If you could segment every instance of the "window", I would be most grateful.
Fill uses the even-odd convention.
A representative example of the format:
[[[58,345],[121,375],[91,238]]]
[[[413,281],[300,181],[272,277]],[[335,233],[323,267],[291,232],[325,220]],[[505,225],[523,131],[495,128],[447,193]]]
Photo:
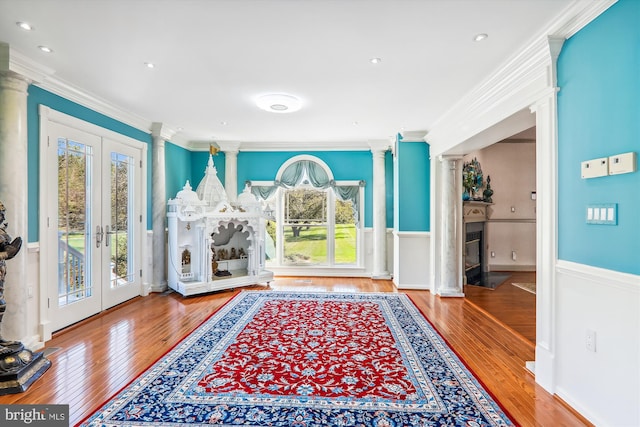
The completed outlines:
[[[362,229],[360,222],[360,207],[362,203],[364,181],[334,181],[330,169],[320,160],[310,156],[297,156],[284,164],[277,175],[279,179],[271,183],[252,183],[252,192],[262,199],[269,210],[275,210],[274,218],[267,223],[266,250],[267,262],[271,265],[305,267],[334,267],[359,265],[359,251]]]

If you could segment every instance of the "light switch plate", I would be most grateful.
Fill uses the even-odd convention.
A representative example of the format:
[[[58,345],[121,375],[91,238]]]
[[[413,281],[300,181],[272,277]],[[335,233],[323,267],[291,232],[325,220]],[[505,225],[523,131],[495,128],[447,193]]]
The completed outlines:
[[[582,179],[606,176],[610,173],[608,167],[609,160],[608,156],[603,158],[593,159],[581,163],[581,175]]]
[[[629,173],[635,172],[637,167],[636,153],[634,152],[627,153],[611,156],[609,158],[609,175]]]
[[[587,206],[586,213],[586,224],[612,225],[617,225],[617,204],[613,203],[607,204],[591,204]]]

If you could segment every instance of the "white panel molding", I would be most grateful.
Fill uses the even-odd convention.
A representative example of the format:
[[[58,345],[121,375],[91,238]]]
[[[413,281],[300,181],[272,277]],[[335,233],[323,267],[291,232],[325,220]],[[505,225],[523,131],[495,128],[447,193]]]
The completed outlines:
[[[585,280],[592,281],[596,283],[606,284],[607,287],[614,287],[620,290],[634,294],[640,297],[640,275],[625,273],[573,262],[562,260],[558,260],[556,267],[556,273],[575,277],[581,280]]]
[[[431,233],[428,231],[394,231],[393,258],[393,282],[398,289],[431,290],[429,273],[430,243]]]
[[[559,340],[556,346],[554,362],[558,373],[553,392],[596,426],[640,426],[640,410],[637,404],[640,398],[640,383],[637,379],[640,351],[637,345],[637,338],[640,332],[640,276],[562,260],[555,264],[557,311]],[[585,349],[585,332],[590,329],[598,334],[594,353]]]

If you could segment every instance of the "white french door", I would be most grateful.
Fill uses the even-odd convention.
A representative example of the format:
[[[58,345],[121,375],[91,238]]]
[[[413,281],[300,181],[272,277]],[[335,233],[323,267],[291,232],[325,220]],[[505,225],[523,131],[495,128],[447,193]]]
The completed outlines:
[[[42,170],[49,175],[45,185],[47,225],[45,231],[41,230],[47,249],[43,254],[47,275],[46,286],[50,331],[58,330],[120,303],[139,295],[141,290],[141,246],[140,229],[142,225],[141,190],[142,186],[142,147],[117,141],[54,122],[47,122],[48,141],[41,161],[48,163]]]

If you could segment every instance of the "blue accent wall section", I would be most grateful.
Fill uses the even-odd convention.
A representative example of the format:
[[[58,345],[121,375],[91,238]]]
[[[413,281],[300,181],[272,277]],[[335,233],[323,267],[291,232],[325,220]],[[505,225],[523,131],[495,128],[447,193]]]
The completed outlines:
[[[165,142],[165,177],[166,193],[167,199],[174,198],[178,192],[184,187],[186,180],[191,178],[192,172],[192,163],[191,158],[193,153],[186,149],[169,142]],[[190,184],[195,191],[198,182],[190,181]]]
[[[66,114],[151,145],[152,138],[150,134],[123,123],[33,85],[28,87],[27,110],[28,142],[28,202],[29,210],[28,225],[29,229],[28,236],[28,242],[36,242],[39,238],[39,174],[40,170],[39,147],[40,134],[39,129],[39,114],[38,109],[41,104]],[[147,178],[149,185],[147,196],[147,203],[148,209],[147,220],[148,228],[151,228],[151,149],[149,146],[147,160]]]
[[[191,152],[191,174],[183,178],[182,187],[185,179],[189,178],[194,191],[195,191],[198,185],[203,178],[209,159],[209,151]],[[213,156],[214,165],[216,169],[218,177],[224,187],[225,181],[225,155],[223,152],[219,152]],[[241,191],[243,187],[238,187],[238,190]]]
[[[564,43],[558,62],[558,121],[559,125],[558,176],[559,197],[558,212],[558,235],[560,259],[632,274],[640,274],[640,172],[581,180],[581,161],[634,151],[640,156],[640,22],[640,0],[621,0]],[[601,203],[618,203],[618,226],[586,224],[586,206]]]
[[[397,146],[396,161],[398,182],[396,186],[397,210],[398,217],[396,223],[396,230],[401,231],[430,231],[430,171],[429,146],[424,142],[399,142]]]
[[[305,154],[317,157],[326,163],[332,171],[336,180],[365,180],[365,227],[372,227],[372,196],[373,172],[372,155],[370,151],[332,151],[328,152],[312,151],[301,151],[297,152],[239,152],[238,157],[238,190],[242,189],[246,180],[268,181],[274,180],[278,171],[282,164],[292,157]],[[387,223],[390,228],[393,223],[393,167],[390,152],[386,158]]]

